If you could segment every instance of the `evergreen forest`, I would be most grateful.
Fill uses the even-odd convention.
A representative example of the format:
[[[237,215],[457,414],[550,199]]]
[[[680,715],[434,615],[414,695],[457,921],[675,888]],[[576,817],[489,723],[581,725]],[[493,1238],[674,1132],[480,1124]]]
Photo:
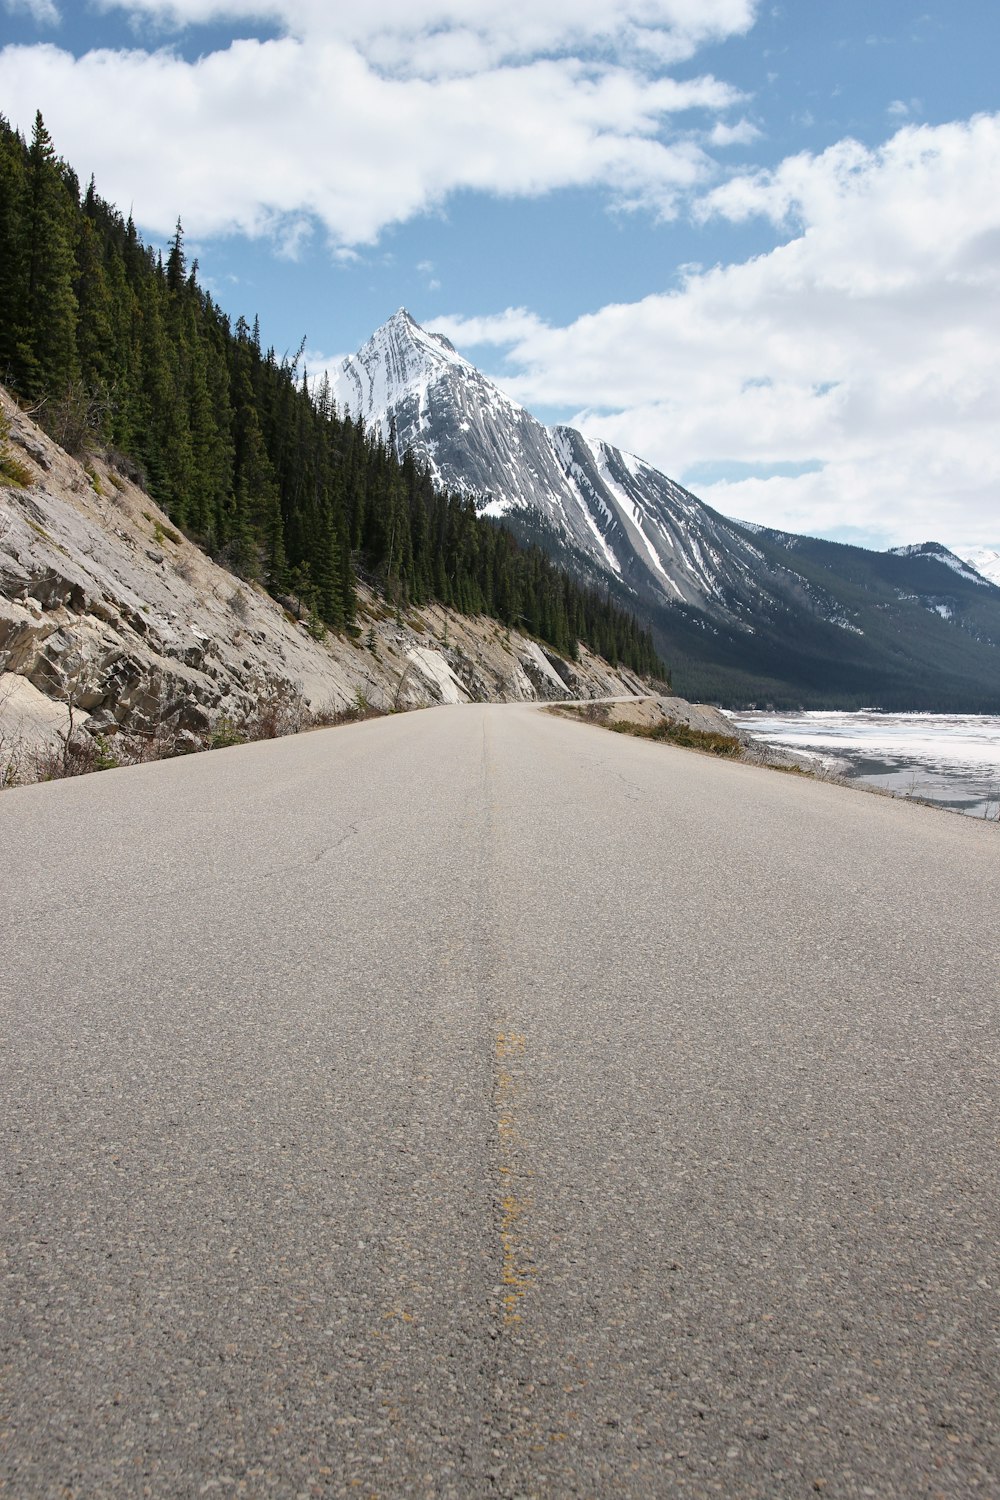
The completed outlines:
[[[236,573],[301,602],[315,628],[354,632],[358,578],[380,589],[401,610],[433,599],[462,613],[484,613],[574,656],[580,640],[614,664],[665,677],[648,629],[601,590],[582,586],[557,567],[537,545],[519,543],[504,526],[478,516],[470,498],[438,492],[426,468],[386,447],[380,436],[335,409],[326,380],[311,383],[300,359],[262,349],[258,325],[230,319],[198,282],[196,262],[188,266],[180,222],[166,258],[143,243],[134,226],[60,159],[39,113],[29,143],[0,116],[0,379],[64,447],[77,455],[99,447],[132,472],[186,534]]]

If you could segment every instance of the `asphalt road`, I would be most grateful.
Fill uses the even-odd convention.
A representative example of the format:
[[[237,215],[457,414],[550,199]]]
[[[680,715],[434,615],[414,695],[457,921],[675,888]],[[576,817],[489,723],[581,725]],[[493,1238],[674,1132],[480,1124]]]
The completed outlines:
[[[522,707],[475,707],[432,711],[5,794],[0,798],[2,1247],[0,1493],[16,1497],[496,1496],[964,1497],[1000,1495],[997,1325],[1000,827],[614,735]]]

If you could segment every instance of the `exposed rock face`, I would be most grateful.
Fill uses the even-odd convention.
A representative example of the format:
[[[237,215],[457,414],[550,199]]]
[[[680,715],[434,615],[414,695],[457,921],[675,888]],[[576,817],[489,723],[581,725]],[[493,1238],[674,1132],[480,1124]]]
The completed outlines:
[[[761,589],[762,557],[747,535],[680,486],[639,459],[566,426],[547,428],[501,391],[443,337],[422,328],[401,308],[342,366],[334,386],[340,406],[379,430],[401,452],[412,450],[446,488],[474,496],[478,509],[495,516],[507,516],[515,526],[526,518],[540,518],[574,553],[590,559],[599,577],[609,575],[624,582],[638,599],[685,604],[728,615],[734,602],[755,601]]]
[[[332,635],[320,642],[279,602],[220,567],[179,534],[145,493],[101,459],[83,467],[55,445],[0,391],[17,453],[36,481],[28,489],[0,488],[0,746],[48,746],[72,724],[90,733],[188,736],[192,744],[221,721],[246,722],[267,705],[316,711],[340,711],[362,698],[380,709],[477,700],[525,700],[616,695],[643,690],[641,682],[581,650],[580,662],[568,662],[492,620],[463,618],[434,605],[400,617],[377,596],[361,591],[358,641]]]

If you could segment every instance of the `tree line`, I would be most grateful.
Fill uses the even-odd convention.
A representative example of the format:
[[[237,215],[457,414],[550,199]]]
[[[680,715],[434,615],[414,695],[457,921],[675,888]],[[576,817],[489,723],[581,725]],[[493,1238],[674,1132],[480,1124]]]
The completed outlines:
[[[537,547],[520,545],[506,528],[479,516],[470,498],[438,491],[425,465],[389,450],[380,436],[336,409],[327,380],[310,382],[299,350],[293,358],[262,349],[258,323],[230,319],[197,280],[197,261],[188,266],[180,222],[166,258],[142,242],[132,221],[98,195],[92,178],[86,189],[56,151],[39,112],[30,143],[0,115],[0,378],[71,453],[101,446],[129,466],[180,528],[233,571],[301,601],[318,628],[354,630],[358,577],[369,580],[401,610],[434,600],[463,613],[484,613],[574,656],[579,640],[615,664],[665,677],[648,629],[606,595],[576,583]]]

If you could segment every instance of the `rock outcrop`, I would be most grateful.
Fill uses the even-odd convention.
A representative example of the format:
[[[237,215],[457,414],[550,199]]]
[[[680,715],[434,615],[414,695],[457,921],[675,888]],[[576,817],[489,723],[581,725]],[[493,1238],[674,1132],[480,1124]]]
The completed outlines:
[[[103,457],[80,464],[57,446],[0,391],[13,451],[31,482],[23,488],[0,481],[0,760],[26,765],[32,753],[63,743],[69,735],[169,737],[173,749],[196,748],[222,724],[251,725],[263,716],[290,729],[311,715],[336,713],[359,703],[382,709],[468,701],[545,700],[619,695],[649,690],[632,673],[614,670],[581,647],[579,661],[566,661],[542,645],[489,619],[461,617],[436,605],[400,613],[371,590],[360,590],[357,638],[335,634],[316,640],[302,620],[259,588],[227,572],[173,528],[169,519],[134,481]]]

